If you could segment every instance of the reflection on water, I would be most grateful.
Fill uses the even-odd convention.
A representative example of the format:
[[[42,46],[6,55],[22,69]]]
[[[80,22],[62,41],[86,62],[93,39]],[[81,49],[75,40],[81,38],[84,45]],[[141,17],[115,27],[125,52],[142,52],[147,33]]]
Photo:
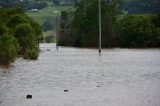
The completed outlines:
[[[4,68],[0,68],[0,106],[160,106],[160,49],[107,49],[103,50],[101,56],[98,55],[98,51],[95,49],[80,49],[76,48],[60,47],[57,52],[55,44],[40,44],[41,52],[38,61],[30,61],[24,60],[20,58],[10,67],[6,69]],[[33,98],[29,100],[25,98],[27,94],[32,94]],[[68,92],[64,92],[64,90],[69,90]]]

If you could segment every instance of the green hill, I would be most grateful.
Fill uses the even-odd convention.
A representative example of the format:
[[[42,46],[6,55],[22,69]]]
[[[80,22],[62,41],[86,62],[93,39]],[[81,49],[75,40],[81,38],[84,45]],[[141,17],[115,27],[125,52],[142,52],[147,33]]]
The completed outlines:
[[[44,37],[51,36],[53,36],[53,39],[56,33],[56,17],[59,17],[61,13],[61,11],[67,10],[73,8],[72,6],[56,6],[51,2],[47,2],[48,6],[48,7],[42,9],[35,12],[32,12],[28,10],[26,13],[28,14],[26,15],[28,15],[41,25],[42,25],[44,29],[44,34],[43,32]],[[49,24],[44,24],[47,23]],[[48,27],[48,31],[47,29]]]

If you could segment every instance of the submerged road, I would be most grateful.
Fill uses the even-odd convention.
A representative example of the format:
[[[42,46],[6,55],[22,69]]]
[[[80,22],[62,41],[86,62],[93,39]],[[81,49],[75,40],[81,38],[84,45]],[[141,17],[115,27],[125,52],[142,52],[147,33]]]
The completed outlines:
[[[98,51],[95,49],[85,49],[66,47],[59,47],[59,50],[57,52],[55,44],[40,44],[41,51],[40,56],[37,61],[30,61],[19,59],[10,67],[6,69],[4,68],[0,68],[0,106],[160,106],[160,49],[104,49],[101,56],[98,55]],[[32,94],[32,99],[26,99],[27,94]]]

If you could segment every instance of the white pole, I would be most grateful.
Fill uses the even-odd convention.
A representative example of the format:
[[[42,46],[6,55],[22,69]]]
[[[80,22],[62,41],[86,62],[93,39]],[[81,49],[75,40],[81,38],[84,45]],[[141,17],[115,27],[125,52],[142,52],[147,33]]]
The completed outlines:
[[[99,0],[99,53],[101,53],[101,0]]]

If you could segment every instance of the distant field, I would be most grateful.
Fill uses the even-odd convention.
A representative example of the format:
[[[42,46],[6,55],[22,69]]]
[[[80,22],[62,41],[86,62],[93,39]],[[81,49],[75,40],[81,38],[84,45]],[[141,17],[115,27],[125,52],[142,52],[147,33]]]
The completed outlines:
[[[49,30],[51,31],[43,32],[43,35],[44,37],[52,35],[55,36],[56,35],[56,31],[54,30]]]
[[[38,11],[39,12],[32,12],[28,11],[27,14],[31,17],[41,25],[43,25],[44,21],[48,19],[52,22],[50,23],[54,23],[55,25],[56,21],[55,23],[56,19],[55,20],[56,16],[60,16],[61,12],[62,11],[67,10],[74,7],[70,6],[55,6],[51,3],[53,2],[46,2],[50,5],[49,6],[43,9]],[[45,32],[44,33],[44,37],[52,35],[55,35],[55,29]]]
[[[73,7],[70,6],[50,6],[48,7],[43,9],[38,11],[39,12],[29,12],[28,10],[27,14],[40,24],[42,25],[46,18],[49,17],[57,17],[55,16],[60,15],[61,11],[65,10],[69,10],[68,9]]]

